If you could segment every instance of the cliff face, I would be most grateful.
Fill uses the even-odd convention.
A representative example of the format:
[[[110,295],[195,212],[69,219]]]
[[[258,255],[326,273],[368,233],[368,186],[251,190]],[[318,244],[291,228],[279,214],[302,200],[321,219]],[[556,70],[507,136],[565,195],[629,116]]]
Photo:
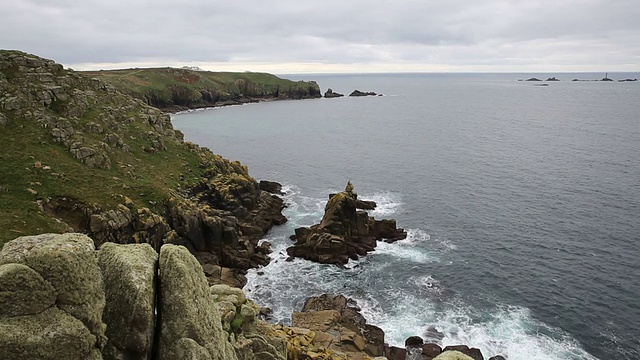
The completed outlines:
[[[232,285],[242,286],[244,270],[268,262],[267,248],[257,246],[258,239],[273,225],[287,221],[280,212],[283,207],[282,200],[261,190],[242,164],[226,160],[206,149],[184,141],[181,133],[173,129],[168,115],[98,79],[65,69],[55,62],[20,52],[2,50],[0,54],[0,140],[3,149],[0,155],[0,201],[4,210],[0,215],[0,226],[5,229],[0,236],[0,245],[12,237],[47,232],[75,231],[88,234],[98,246],[107,241],[119,243],[149,243],[157,252],[163,243],[183,244],[208,268],[212,283],[224,279]]]
[[[141,99],[150,105],[163,109],[174,110],[235,104],[274,99],[294,99],[317,98],[321,97],[320,89],[317,83],[300,81],[295,82],[277,77],[271,74],[246,72],[242,73],[198,71],[189,69],[165,68],[146,68],[88,72],[86,74],[112,84],[131,96]]]

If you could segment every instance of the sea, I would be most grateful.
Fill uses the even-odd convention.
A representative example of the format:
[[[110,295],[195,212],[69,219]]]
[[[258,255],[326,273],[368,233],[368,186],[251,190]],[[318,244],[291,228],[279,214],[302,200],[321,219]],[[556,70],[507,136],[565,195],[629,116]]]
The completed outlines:
[[[174,114],[173,125],[184,132],[186,139],[248,166],[251,176],[284,184],[287,224],[274,228],[264,239],[272,244],[271,264],[249,272],[245,292],[256,302],[273,310],[272,321],[290,325],[292,312],[300,310],[306,298],[324,293],[341,294],[356,300],[367,321],[384,329],[388,344],[403,347],[405,338],[415,335],[444,346],[462,344],[480,348],[486,359],[499,353],[509,359],[640,359],[640,82],[571,81],[603,78],[605,74],[416,74],[286,75],[293,80],[316,80],[324,91],[328,88],[347,95],[355,89],[384,94],[380,96],[266,102]],[[392,218],[409,233],[407,239],[391,244],[379,242],[375,251],[344,266],[322,265],[300,259],[288,261],[286,251],[295,228],[320,222],[329,193],[343,190],[351,180],[360,199],[377,201],[378,207],[369,214],[377,219]],[[608,73],[610,79],[640,78],[638,73]],[[517,80],[555,76],[561,81],[541,83]]]

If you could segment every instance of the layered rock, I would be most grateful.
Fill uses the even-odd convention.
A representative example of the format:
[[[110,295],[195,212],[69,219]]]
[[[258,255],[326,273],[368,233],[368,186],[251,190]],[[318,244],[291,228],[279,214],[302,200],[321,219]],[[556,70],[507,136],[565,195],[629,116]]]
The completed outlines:
[[[351,259],[356,259],[375,249],[377,240],[383,240],[391,242],[406,238],[407,234],[403,229],[397,228],[395,220],[376,220],[365,212],[357,210],[358,206],[357,194],[353,191],[353,187],[349,181],[346,190],[331,197],[325,207],[325,213],[320,224],[314,225],[309,228],[304,227],[295,229],[295,235],[290,237],[297,242],[287,249],[289,256],[300,257],[322,263],[345,264]]]
[[[311,343],[318,348],[326,348],[337,353],[345,354],[348,359],[355,359],[362,358],[366,355],[373,357],[382,356],[384,351],[384,332],[379,328],[366,322],[355,302],[341,295],[333,296],[326,294],[316,297],[312,297],[307,299],[301,312],[293,312],[292,317],[292,326],[300,328],[308,329],[314,332]]]

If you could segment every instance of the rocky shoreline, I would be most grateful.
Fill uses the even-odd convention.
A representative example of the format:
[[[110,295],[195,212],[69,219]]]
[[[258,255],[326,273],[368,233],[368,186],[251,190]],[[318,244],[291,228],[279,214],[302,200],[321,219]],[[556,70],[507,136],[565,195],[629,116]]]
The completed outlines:
[[[52,61],[16,51],[0,51],[0,127],[3,137],[2,169],[12,169],[0,174],[0,200],[9,205],[0,217],[3,228],[0,256],[0,358],[23,359],[378,359],[478,359],[475,350],[441,348],[436,344],[423,345],[414,337],[404,349],[386,347],[382,330],[366,323],[353,302],[336,294],[308,299],[303,310],[292,315],[294,327],[269,324],[260,319],[266,311],[249,300],[240,289],[246,282],[246,270],[268,264],[269,243],[258,243],[271,228],[288,221],[282,214],[284,204],[279,183],[252,179],[244,165],[226,160],[203,147],[184,141],[181,133],[173,128],[168,115],[108,83],[66,69]],[[378,239],[393,242],[407,236],[392,220],[375,220],[360,209],[375,209],[375,203],[359,200],[350,183],[344,191],[330,196],[321,224],[297,229],[290,255],[338,265],[374,250]]]

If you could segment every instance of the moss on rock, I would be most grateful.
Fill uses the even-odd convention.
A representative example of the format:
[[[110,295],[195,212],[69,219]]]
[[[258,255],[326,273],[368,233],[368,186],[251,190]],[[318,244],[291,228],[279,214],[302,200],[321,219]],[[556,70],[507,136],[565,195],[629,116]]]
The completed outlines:
[[[6,264],[0,266],[0,318],[34,314],[40,313],[55,304],[57,293],[53,286],[45,280],[42,276],[32,269],[22,264]]]
[[[105,243],[98,253],[98,261],[104,278],[106,301],[106,306],[104,310],[103,319],[107,326],[106,334],[108,339],[104,352],[107,358],[150,359],[152,354],[155,320],[155,283],[156,267],[158,256],[154,249],[148,244],[133,244],[123,245],[111,243]]]
[[[15,263],[26,265],[41,275],[45,280],[51,284],[57,293],[56,304],[58,308],[81,321],[96,338],[96,346],[101,347],[105,340],[104,334],[105,326],[102,322],[102,314],[105,304],[102,275],[98,266],[93,241],[84,234],[48,234],[20,237],[7,243],[0,253],[0,265],[4,264]]]
[[[204,347],[212,360],[231,360],[236,359],[235,351],[227,339],[227,334],[222,328],[219,313],[209,289],[207,281],[198,262],[185,247],[170,244],[162,247],[160,253],[159,267],[160,271],[161,301],[159,310],[160,316],[160,326],[159,359],[164,360],[174,360],[198,358],[207,358],[199,356]]]

